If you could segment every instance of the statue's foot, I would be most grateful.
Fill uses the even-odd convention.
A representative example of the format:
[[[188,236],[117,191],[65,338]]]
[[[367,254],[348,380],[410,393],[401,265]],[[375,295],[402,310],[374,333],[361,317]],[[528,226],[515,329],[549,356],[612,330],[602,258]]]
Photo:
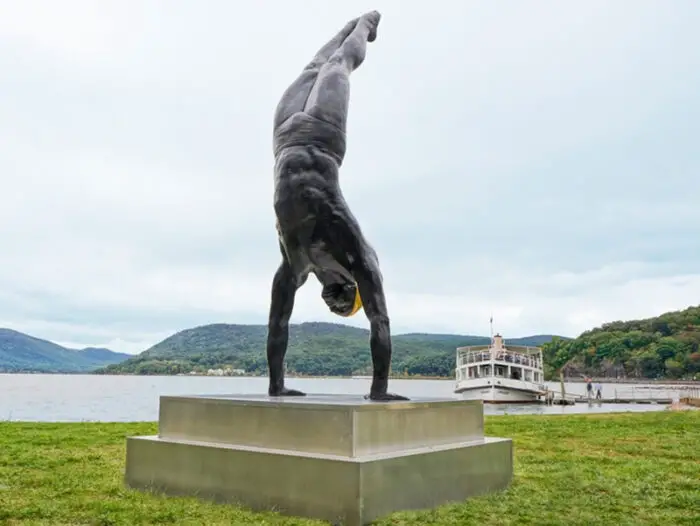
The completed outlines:
[[[361,20],[361,16],[353,19],[346,23],[346,24],[338,35],[342,37],[342,40],[346,39],[354,30],[356,28],[357,24]]]
[[[283,396],[306,396],[306,393],[296,390],[284,387],[280,389],[270,389],[268,393],[269,395],[274,397]]]
[[[377,35],[377,28],[381,18],[381,14],[377,10],[364,14],[360,19],[361,23],[366,24],[369,30],[368,39],[367,37],[368,42],[375,42]]]
[[[396,394],[388,393],[370,393],[369,395],[365,395],[365,399],[368,399],[374,401],[386,402],[389,401],[409,401],[410,399],[406,397]]]

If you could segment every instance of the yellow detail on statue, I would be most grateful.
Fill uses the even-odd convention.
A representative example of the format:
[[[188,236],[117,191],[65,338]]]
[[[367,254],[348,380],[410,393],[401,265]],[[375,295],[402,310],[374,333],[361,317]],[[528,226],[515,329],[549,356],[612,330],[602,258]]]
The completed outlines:
[[[348,317],[352,316],[358,312],[362,307],[362,301],[359,290],[359,287],[356,286],[356,293],[354,302],[352,310],[347,314],[342,316],[347,317]]]

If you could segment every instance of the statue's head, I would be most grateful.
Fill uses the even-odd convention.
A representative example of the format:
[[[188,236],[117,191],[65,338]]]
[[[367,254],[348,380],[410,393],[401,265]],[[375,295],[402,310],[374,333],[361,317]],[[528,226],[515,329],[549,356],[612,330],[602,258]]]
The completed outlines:
[[[322,292],[322,297],[332,312],[337,315],[347,317],[354,315],[362,308],[362,302],[357,285],[353,282],[335,283],[324,286]]]

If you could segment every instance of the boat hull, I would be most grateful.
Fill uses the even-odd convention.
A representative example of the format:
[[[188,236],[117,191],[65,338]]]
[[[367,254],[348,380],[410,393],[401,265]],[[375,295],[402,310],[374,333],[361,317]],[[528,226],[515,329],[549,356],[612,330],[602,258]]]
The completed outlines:
[[[466,400],[481,400],[485,403],[537,403],[541,402],[541,393],[537,391],[524,390],[510,387],[489,385],[491,386],[473,386],[458,388],[454,391],[462,398]]]

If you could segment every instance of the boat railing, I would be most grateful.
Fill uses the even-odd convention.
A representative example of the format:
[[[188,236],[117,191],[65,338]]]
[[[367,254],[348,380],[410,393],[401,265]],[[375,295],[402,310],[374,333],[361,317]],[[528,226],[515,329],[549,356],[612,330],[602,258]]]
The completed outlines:
[[[482,350],[463,352],[459,354],[460,365],[472,364],[489,361],[491,360],[491,352],[487,349]]]
[[[508,363],[508,364],[523,365],[531,367],[539,367],[541,362],[538,355],[528,355],[510,351],[494,351],[494,359],[500,361]]]
[[[542,350],[538,347],[529,346],[511,345],[500,347],[500,349],[507,351],[515,352],[521,354],[539,354]],[[470,346],[458,347],[456,351],[460,352],[487,351],[491,350],[498,349],[497,347],[488,345],[478,345],[474,346]]]
[[[503,362],[510,365],[518,365],[541,369],[542,362],[540,354],[525,354],[513,351],[493,349],[481,349],[477,350],[461,351],[458,356],[458,365],[460,366],[488,362],[492,360]]]

